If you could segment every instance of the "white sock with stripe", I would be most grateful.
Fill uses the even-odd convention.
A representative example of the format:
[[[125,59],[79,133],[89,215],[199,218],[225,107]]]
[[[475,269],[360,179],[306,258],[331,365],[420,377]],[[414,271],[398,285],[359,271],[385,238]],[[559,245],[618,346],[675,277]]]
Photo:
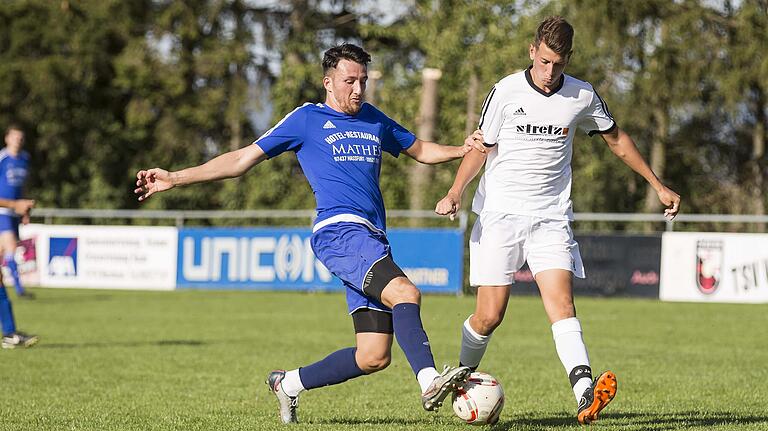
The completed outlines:
[[[551,327],[556,348],[559,357],[569,377],[576,381],[571,382],[573,392],[578,403],[586,388],[592,385],[591,372],[583,377],[571,376],[572,371],[578,367],[580,372],[584,372],[586,367],[590,366],[587,350],[582,337],[582,329],[579,321],[576,317],[572,317],[555,322]]]

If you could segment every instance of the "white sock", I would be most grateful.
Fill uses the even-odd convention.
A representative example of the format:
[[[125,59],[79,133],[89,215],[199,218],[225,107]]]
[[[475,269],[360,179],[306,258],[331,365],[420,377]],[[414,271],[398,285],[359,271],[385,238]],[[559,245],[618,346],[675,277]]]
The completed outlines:
[[[552,331],[557,352],[568,376],[574,368],[581,365],[590,366],[587,350],[582,337],[582,329],[579,321],[576,317],[572,317],[555,322],[552,326]],[[584,392],[592,383],[591,379],[585,377],[578,380],[572,387],[577,402],[579,401]]]
[[[478,366],[485,353],[489,340],[490,342],[491,335],[484,336],[477,333],[469,324],[471,316],[465,320],[462,330],[462,342],[460,354],[460,363],[463,365],[474,369]]]
[[[281,383],[284,392],[289,396],[293,397],[297,396],[301,392],[305,390],[305,389],[301,381],[298,368],[294,370],[287,371]]]
[[[435,378],[440,375],[434,367],[428,367],[420,370],[417,374],[417,380],[421,388],[421,392],[424,393],[428,388]]]

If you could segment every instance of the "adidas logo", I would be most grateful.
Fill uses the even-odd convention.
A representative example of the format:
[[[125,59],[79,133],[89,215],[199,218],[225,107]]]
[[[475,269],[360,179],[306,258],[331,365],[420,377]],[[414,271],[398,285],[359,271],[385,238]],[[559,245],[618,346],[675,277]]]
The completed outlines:
[[[526,114],[522,107],[521,107],[512,114],[514,115],[526,115]]]
[[[324,124],[323,129],[333,129],[337,127],[329,120]]]

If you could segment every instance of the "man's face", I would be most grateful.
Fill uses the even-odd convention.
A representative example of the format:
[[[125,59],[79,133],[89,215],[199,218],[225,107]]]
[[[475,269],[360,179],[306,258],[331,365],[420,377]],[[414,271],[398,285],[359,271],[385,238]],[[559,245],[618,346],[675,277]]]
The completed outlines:
[[[540,42],[538,47],[531,44],[529,48],[529,54],[533,64],[531,72],[535,83],[551,90],[555,88],[558,84],[569,59],[569,56],[562,56],[556,53],[547,46],[544,42]]]
[[[336,68],[330,70],[323,80],[323,83],[327,93],[326,103],[333,108],[349,115],[355,115],[360,111],[363,101],[363,97],[368,79],[366,66],[346,59],[341,59]]]
[[[15,154],[20,151],[24,141],[24,134],[22,131],[15,129],[10,129],[5,136],[5,143],[10,153]]]

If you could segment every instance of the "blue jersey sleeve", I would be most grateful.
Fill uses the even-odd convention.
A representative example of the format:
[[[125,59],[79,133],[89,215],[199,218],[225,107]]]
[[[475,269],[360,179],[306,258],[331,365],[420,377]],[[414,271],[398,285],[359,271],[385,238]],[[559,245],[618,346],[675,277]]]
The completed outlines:
[[[383,113],[379,112],[384,128],[384,132],[381,143],[382,150],[386,151],[395,157],[398,157],[401,152],[411,147],[416,140],[416,136],[408,130],[395,121],[388,117]]]
[[[297,108],[288,114],[273,127],[256,140],[254,144],[259,146],[267,155],[269,158],[273,158],[286,151],[296,151],[300,148],[304,141],[306,126],[306,110],[302,108],[306,105]]]

